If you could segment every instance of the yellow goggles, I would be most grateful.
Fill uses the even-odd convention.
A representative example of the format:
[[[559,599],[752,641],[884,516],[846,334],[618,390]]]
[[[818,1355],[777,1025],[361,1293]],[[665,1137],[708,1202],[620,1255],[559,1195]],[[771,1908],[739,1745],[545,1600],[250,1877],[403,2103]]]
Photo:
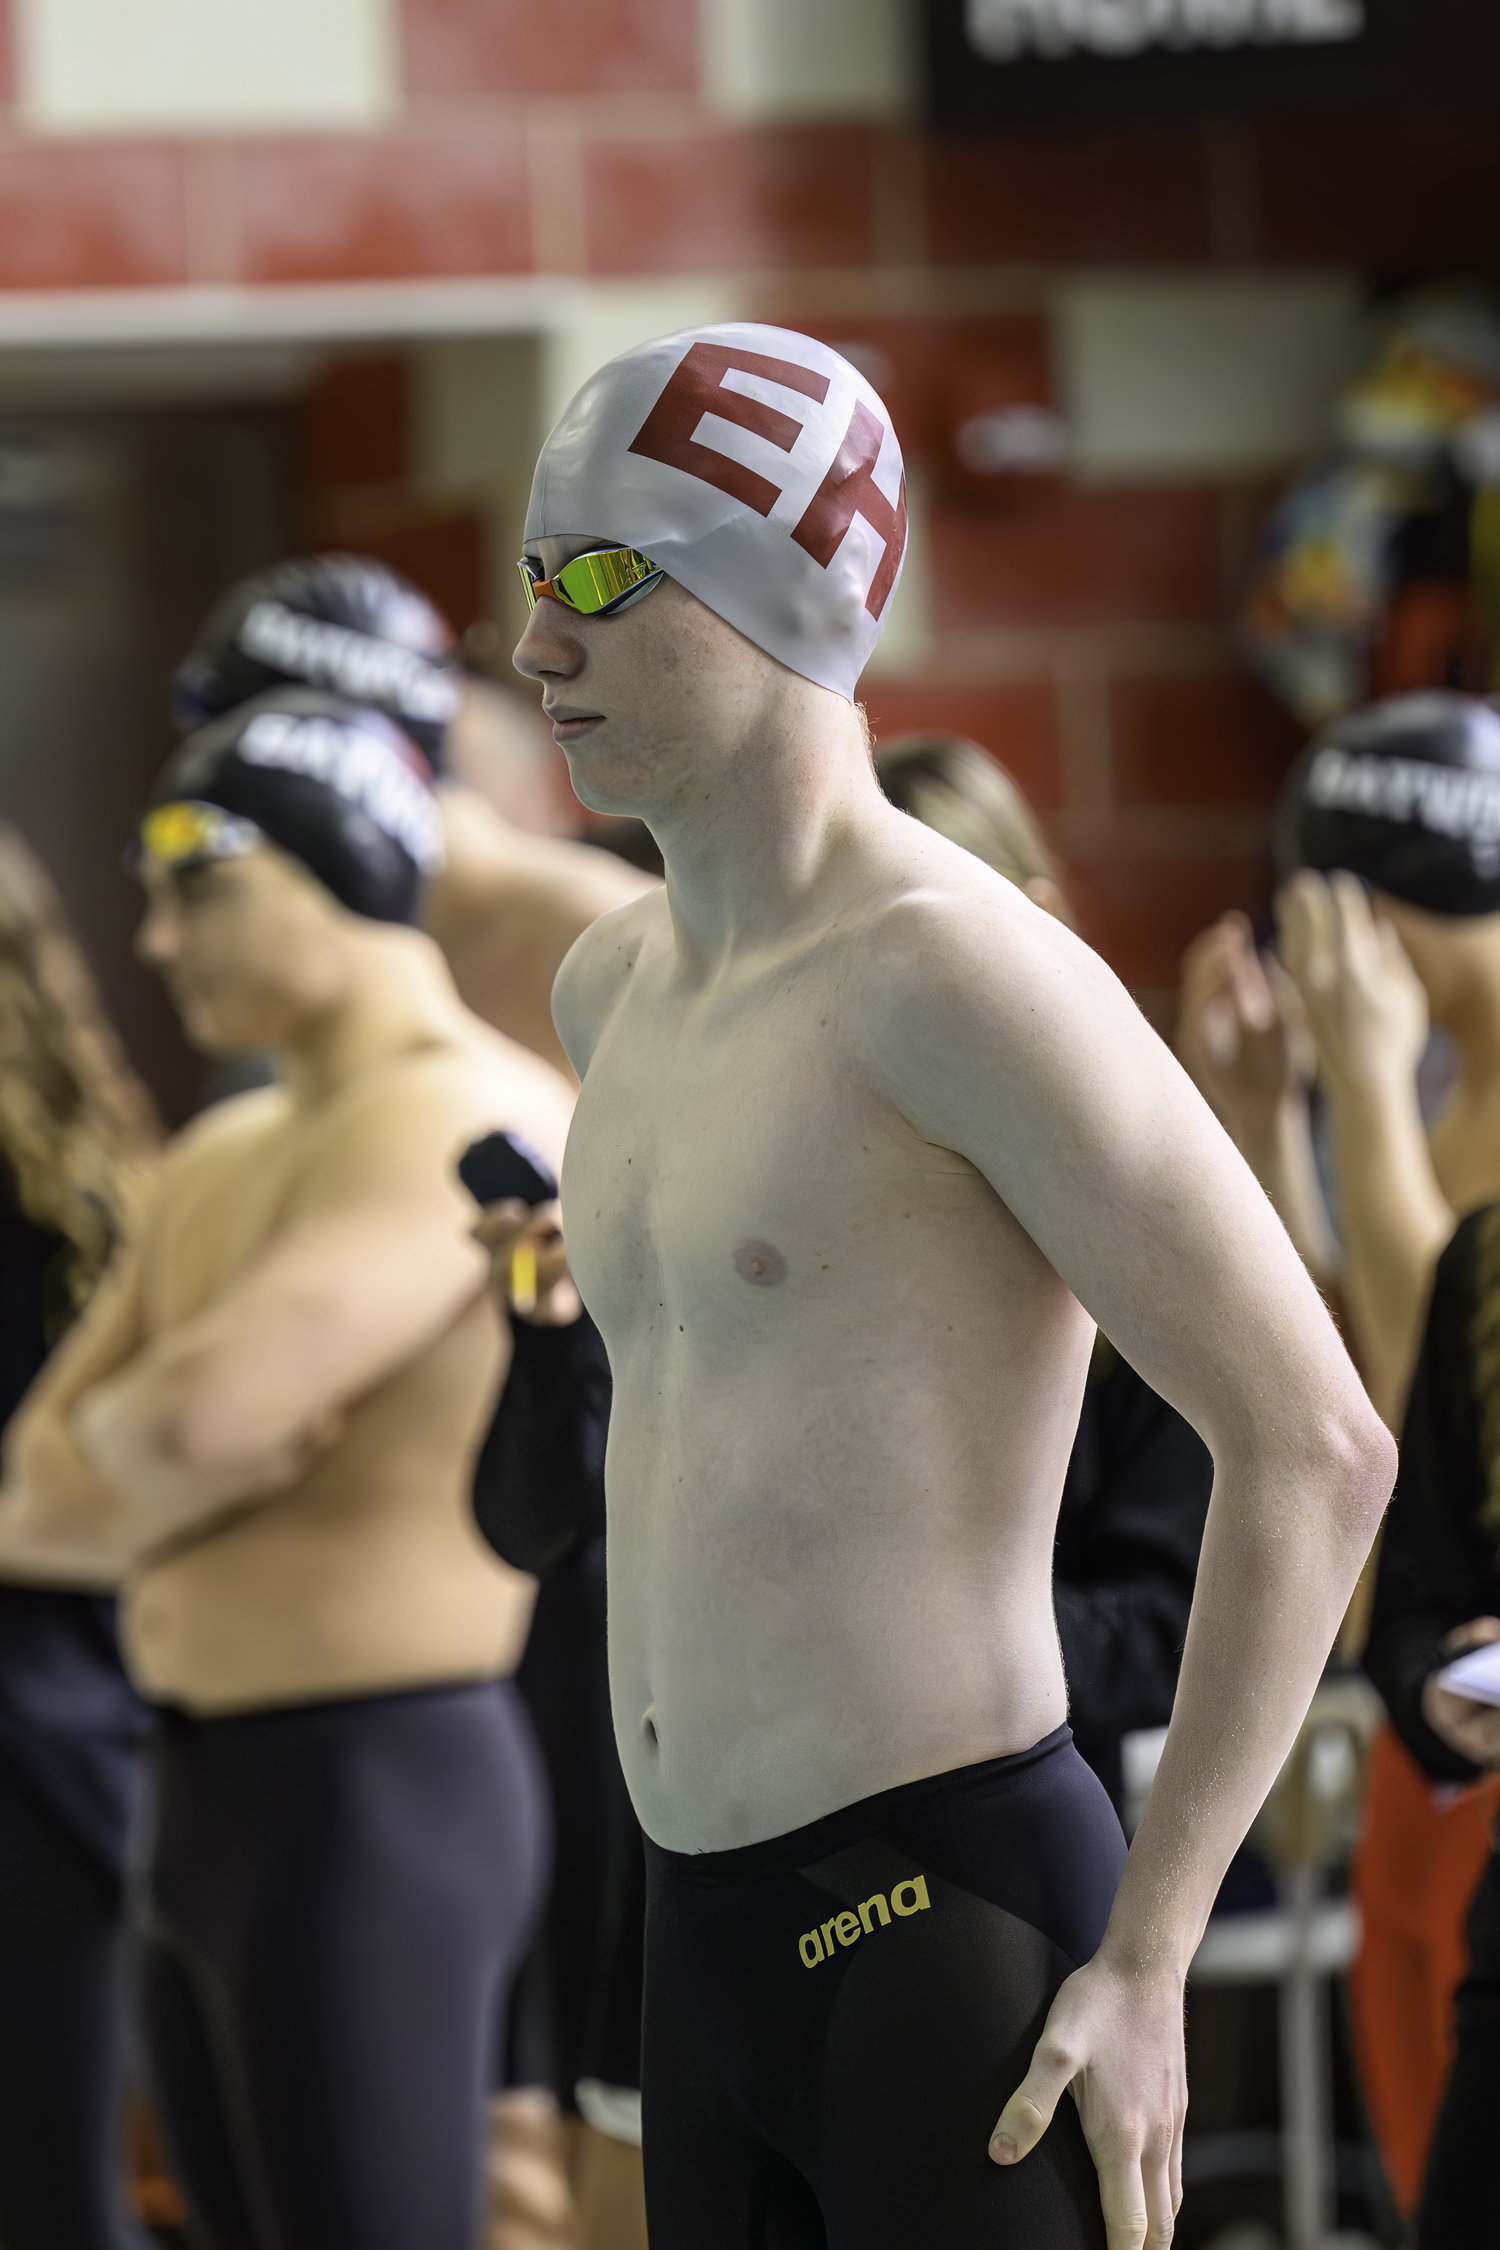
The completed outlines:
[[[544,595],[585,616],[613,614],[650,590],[662,578],[662,569],[636,549],[622,546],[595,550],[573,558],[548,579],[525,557],[518,565],[529,612]]]
[[[178,869],[193,864],[245,856],[265,840],[255,823],[206,802],[186,800],[168,802],[151,808],[140,820],[137,832],[138,854],[150,857],[167,868]]]

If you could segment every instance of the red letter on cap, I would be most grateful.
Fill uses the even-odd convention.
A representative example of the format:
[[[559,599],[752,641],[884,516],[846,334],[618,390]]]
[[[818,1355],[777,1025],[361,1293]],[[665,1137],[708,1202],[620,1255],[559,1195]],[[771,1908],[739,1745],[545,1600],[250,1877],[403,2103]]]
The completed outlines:
[[[677,468],[728,493],[766,517],[780,497],[780,488],[738,461],[695,439],[694,433],[703,415],[708,412],[759,435],[789,454],[805,425],[759,400],[722,388],[725,374],[732,369],[779,384],[823,403],[829,388],[829,379],[781,359],[698,341],[690,349],[672,375],[628,450]]]
[[[825,479],[791,535],[825,569],[832,561],[856,513],[862,517],[885,542],[884,554],[867,594],[865,608],[879,620],[894,583],[906,539],[907,519],[903,480],[894,508],[875,483],[872,475],[885,435],[883,425],[863,402],[856,402],[849,428]]]

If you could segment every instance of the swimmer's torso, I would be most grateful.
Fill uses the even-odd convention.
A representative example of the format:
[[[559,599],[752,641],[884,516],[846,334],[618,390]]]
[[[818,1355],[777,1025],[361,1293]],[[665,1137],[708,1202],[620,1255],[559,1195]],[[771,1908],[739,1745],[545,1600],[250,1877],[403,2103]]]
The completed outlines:
[[[857,920],[697,990],[682,979],[663,897],[603,924],[623,950],[576,1109],[565,1171],[565,1223],[573,1272],[609,1346],[616,1392],[609,1456],[611,1674],[622,1757],[644,1827],[668,1849],[714,1851],[782,1832],[885,1787],[1029,1746],[1066,1715],[1050,1589],[1053,1530],[1093,1333],[1085,1314],[979,1173],[960,1156],[922,1140],[878,1087],[849,998],[866,937]]]
[[[494,1558],[474,1528],[468,1499],[474,1451],[489,1415],[502,1365],[501,1325],[485,1292],[476,1296],[444,1332],[344,1411],[334,1444],[294,1486],[224,1515],[140,1567],[126,1587],[122,1626],[132,1673],[147,1693],[199,1712],[245,1709],[509,1672],[524,1645],[533,1584]],[[176,1151],[141,1247],[143,1313],[148,1336],[176,1326],[213,1303],[266,1245],[308,1213],[304,1176],[332,1136],[350,1129],[348,1109],[379,1090],[354,1086],[309,1117],[299,1117],[279,1089],[226,1105]],[[537,1138],[538,1079],[552,1080],[529,1056],[497,1068],[486,1055],[469,1067],[445,1065],[471,1080],[475,1126],[525,1114]],[[566,1116],[566,1094],[547,1085],[541,1098],[554,1100],[558,1132]],[[434,1067],[419,1057],[384,1069]]]

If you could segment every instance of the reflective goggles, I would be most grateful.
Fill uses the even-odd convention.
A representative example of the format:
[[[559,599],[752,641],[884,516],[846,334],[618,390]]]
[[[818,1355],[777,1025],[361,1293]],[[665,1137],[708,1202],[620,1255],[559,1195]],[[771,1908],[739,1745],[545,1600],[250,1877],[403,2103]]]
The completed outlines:
[[[585,616],[600,616],[615,613],[650,591],[663,577],[662,569],[636,549],[622,546],[597,549],[576,557],[560,567],[550,579],[542,577],[537,567],[524,557],[518,565],[529,612],[541,596],[547,596]]]
[[[265,843],[264,834],[253,822],[202,801],[184,800],[167,802],[149,809],[140,821],[134,843],[125,856],[134,873],[139,871],[142,860],[148,858],[173,871],[209,862],[242,857]]]

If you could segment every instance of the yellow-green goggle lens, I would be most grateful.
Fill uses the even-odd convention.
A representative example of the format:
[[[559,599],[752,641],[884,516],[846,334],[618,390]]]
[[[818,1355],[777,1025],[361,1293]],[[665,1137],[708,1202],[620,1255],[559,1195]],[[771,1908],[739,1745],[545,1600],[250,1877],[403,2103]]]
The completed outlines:
[[[189,863],[243,856],[261,841],[260,832],[253,823],[213,805],[196,801],[173,801],[151,808],[139,823],[138,836],[141,850],[162,865],[173,869]]]
[[[599,615],[619,605],[630,593],[660,575],[659,567],[640,551],[625,546],[594,551],[580,556],[563,565],[550,580],[539,577],[532,565],[523,560],[519,567],[529,609],[534,608],[539,594],[549,594],[582,615]]]

